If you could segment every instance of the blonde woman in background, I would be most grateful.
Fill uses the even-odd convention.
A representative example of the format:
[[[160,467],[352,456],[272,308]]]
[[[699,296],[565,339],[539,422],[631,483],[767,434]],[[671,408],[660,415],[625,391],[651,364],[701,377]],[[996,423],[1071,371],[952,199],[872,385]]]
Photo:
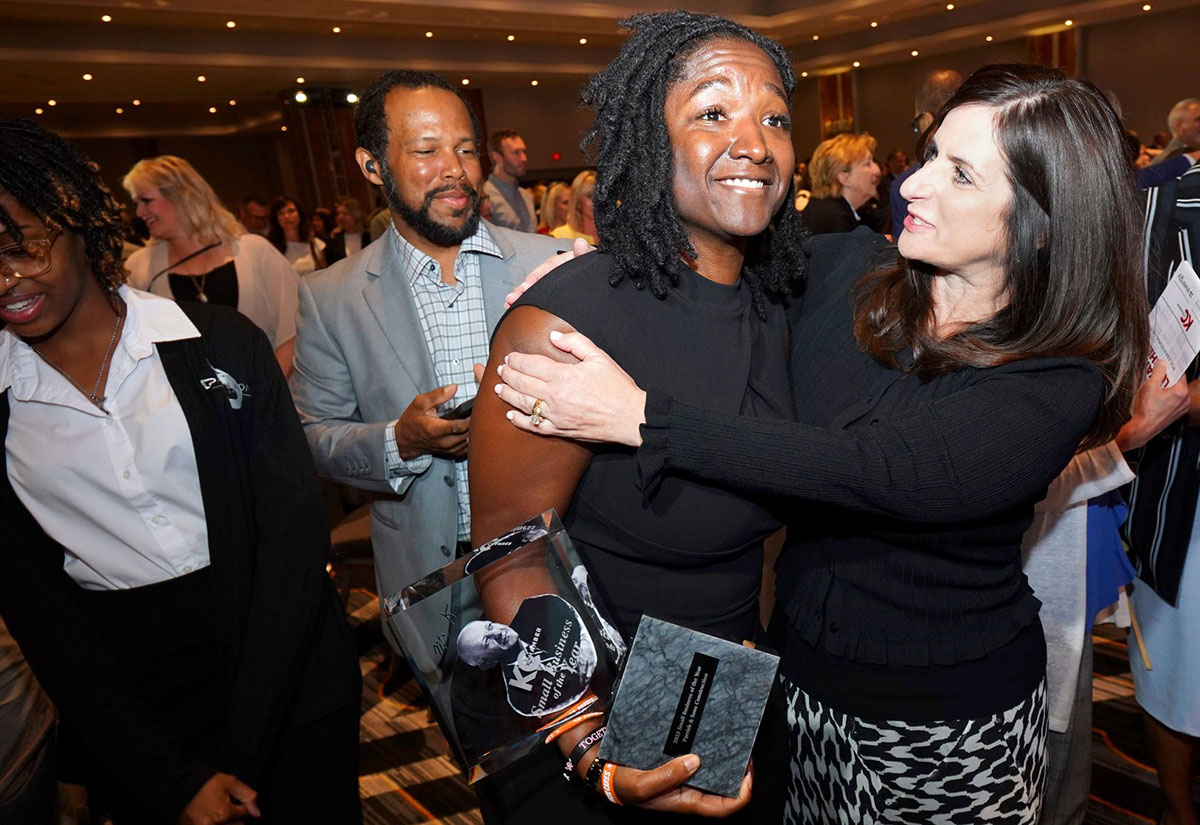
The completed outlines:
[[[571,184],[566,223],[551,230],[550,235],[559,238],[582,238],[592,245],[596,245],[596,232],[594,218],[592,194],[595,187],[596,174],[593,170],[585,170],[577,175]]]
[[[122,182],[136,203],[136,215],[144,220],[151,235],[150,243],[127,260],[130,286],[180,301],[223,304],[238,310],[266,333],[285,377],[291,373],[298,302],[298,275],[284,256],[264,237],[246,233],[231,213],[222,206],[211,187],[186,159],[167,155],[137,162]]]
[[[880,227],[875,224],[874,214],[866,210],[867,205],[875,196],[880,177],[880,170],[873,157],[877,142],[870,135],[841,134],[822,142],[813,154],[808,168],[812,181],[811,198],[803,212],[804,223],[812,234],[847,232],[864,225],[878,232]]]
[[[568,185],[562,182],[554,182],[546,191],[541,201],[539,225],[537,231],[541,234],[549,234],[554,230],[566,223],[570,205],[571,189]]]

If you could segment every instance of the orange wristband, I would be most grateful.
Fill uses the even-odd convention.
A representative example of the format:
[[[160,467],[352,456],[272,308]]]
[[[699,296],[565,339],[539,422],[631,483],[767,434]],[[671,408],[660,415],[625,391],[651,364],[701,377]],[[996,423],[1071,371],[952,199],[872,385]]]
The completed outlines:
[[[609,762],[603,766],[600,783],[602,791],[605,796],[612,804],[620,806],[622,805],[615,792],[615,775],[618,764]]]
[[[582,715],[566,723],[549,734],[545,740],[545,744],[549,744],[566,732],[577,726],[586,720],[604,716],[604,711],[593,711]]]

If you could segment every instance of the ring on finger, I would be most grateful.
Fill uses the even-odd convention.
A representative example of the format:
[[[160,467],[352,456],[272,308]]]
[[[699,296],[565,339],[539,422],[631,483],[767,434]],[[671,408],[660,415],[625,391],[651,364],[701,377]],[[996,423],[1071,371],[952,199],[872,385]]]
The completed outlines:
[[[543,403],[542,399],[537,398],[532,406],[530,418],[530,425],[537,428],[545,418],[541,415],[541,411]]]

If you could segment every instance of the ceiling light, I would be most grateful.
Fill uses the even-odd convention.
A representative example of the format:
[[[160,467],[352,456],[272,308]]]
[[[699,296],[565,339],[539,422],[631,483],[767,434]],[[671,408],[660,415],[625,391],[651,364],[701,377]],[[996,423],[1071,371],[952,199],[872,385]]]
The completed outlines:
[[[57,105],[57,101],[54,99],[49,99],[48,101],[48,105],[52,107],[53,107]]]
[[[1064,21],[1064,25],[1069,27],[1072,26],[1074,21],[1070,19],[1068,19]]]
[[[215,106],[213,107],[209,107],[208,111],[209,111],[210,114],[214,114],[217,112],[217,108]]]
[[[351,92],[346,95],[346,99],[347,103],[354,104],[358,103],[359,99],[358,94]]]
[[[955,6],[953,3],[949,3],[945,6],[947,10],[954,10]]]
[[[101,21],[107,23],[112,21],[112,15],[105,14],[101,16]]]
[[[141,103],[140,99],[134,99],[131,103],[135,106],[139,106],[142,104]]]
[[[536,80],[532,80],[530,85],[535,87],[539,85],[539,81],[535,79]]]
[[[805,78],[809,76],[807,75],[810,74],[806,71],[802,71],[800,76]]]
[[[116,114],[123,114],[125,110],[121,107],[117,107],[115,110]]]
[[[237,24],[236,21],[230,20],[225,23],[227,28],[231,29],[235,28]]]
[[[512,42],[516,40],[515,35],[511,34],[507,36],[507,41]]]
[[[588,41],[587,38],[580,38],[579,40],[579,44],[584,45],[586,45]]]
[[[985,41],[988,42],[993,42],[994,38],[990,35],[989,35],[985,37]]]
[[[820,36],[816,34],[815,33],[812,37],[813,42],[814,41],[818,41],[820,38]]]
[[[1142,6],[1142,10],[1145,11],[1150,11],[1152,7],[1151,5],[1147,3]]]
[[[228,105],[232,107],[237,105],[237,103],[236,99],[231,99],[228,101]]]
[[[84,73],[81,78],[85,81],[90,81],[93,79],[93,75],[89,73]]]
[[[425,33],[425,37],[430,38],[432,38],[435,34],[431,31],[426,31]]]
[[[44,113],[44,109],[40,107],[39,107],[35,109],[35,113],[38,115],[42,115]]]
[[[198,75],[196,79],[199,82],[206,82],[207,79],[205,75]]]
[[[878,27],[878,23],[877,21],[873,21],[869,24],[871,28],[876,28]]]
[[[340,26],[335,26],[332,28],[332,32],[336,34],[341,33],[342,30]]]
[[[910,52],[911,56],[915,57],[919,56],[919,51],[914,49]]]
[[[306,79],[302,76],[298,76],[294,81],[298,84],[304,84]]]
[[[857,68],[861,66],[861,62],[859,61],[854,61],[852,65],[853,65],[853,67]]]
[[[306,93],[302,91],[297,91],[294,96],[294,100],[299,103],[304,103],[307,101],[308,97]]]
[[[281,126],[281,132],[286,132],[288,131],[288,127],[285,125]]]
[[[462,78],[461,83],[463,85],[469,85],[470,81],[469,78]]]

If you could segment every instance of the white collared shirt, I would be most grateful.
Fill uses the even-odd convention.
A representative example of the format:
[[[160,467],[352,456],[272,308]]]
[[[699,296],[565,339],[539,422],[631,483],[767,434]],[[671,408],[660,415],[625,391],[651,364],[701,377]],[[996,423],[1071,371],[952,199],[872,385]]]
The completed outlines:
[[[64,569],[83,589],[114,590],[145,586],[185,574],[209,565],[206,523],[191,432],[154,344],[200,337],[197,329],[173,301],[122,286],[120,294],[128,307],[124,327],[112,356],[105,392],[107,416],[9,329],[0,331],[0,391],[8,390],[11,410],[6,444],[8,476],[17,495],[48,535],[66,548]]]

